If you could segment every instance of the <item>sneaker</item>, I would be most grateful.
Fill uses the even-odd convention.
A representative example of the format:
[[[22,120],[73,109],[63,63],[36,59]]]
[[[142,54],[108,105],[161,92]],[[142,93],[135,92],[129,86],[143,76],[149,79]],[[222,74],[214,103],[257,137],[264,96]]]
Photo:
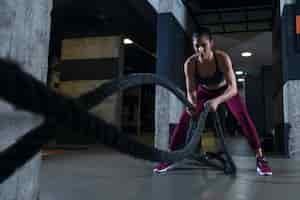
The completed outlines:
[[[258,157],[257,160],[257,171],[258,175],[263,176],[273,175],[272,174],[272,170],[269,166],[267,160],[266,162],[265,158],[261,157]]]
[[[160,164],[156,166],[153,170],[153,172],[158,173],[162,173],[175,168],[176,166],[176,164],[175,163],[171,164],[173,163],[160,163]]]

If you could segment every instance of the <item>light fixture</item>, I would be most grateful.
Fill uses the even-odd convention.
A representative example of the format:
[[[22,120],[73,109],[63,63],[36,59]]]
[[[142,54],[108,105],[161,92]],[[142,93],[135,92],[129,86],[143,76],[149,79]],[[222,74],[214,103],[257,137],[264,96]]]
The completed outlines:
[[[242,52],[241,55],[243,57],[248,57],[252,56],[252,53],[250,52]]]
[[[244,78],[240,78],[236,81],[241,82],[245,82],[245,79]]]
[[[245,73],[242,71],[236,71],[236,73],[235,71],[236,75],[243,75]]]
[[[126,37],[123,41],[123,42],[125,45],[129,44],[133,44],[133,41],[131,39],[127,38]]]

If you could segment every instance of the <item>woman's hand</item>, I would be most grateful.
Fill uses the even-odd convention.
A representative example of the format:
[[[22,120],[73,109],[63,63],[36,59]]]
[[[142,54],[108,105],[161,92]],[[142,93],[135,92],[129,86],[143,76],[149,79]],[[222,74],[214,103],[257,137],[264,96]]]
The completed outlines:
[[[191,109],[187,107],[186,109],[187,113],[191,115],[192,116],[196,115],[195,114],[195,112],[197,104],[197,99],[196,94],[188,94],[187,97],[188,101],[193,105],[194,109],[195,110],[191,110]]]

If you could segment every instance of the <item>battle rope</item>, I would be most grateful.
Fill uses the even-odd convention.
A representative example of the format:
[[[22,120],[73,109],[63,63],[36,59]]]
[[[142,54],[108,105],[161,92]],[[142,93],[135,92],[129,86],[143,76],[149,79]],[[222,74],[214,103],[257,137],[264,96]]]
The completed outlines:
[[[199,142],[200,135],[203,131],[208,111],[206,107],[197,120],[192,120],[192,123],[197,123],[194,129],[188,130],[193,132],[192,140],[188,143],[184,149],[172,152],[167,152],[141,144],[119,131],[112,125],[86,111],[82,105],[87,105],[90,109],[94,104],[98,104],[106,97],[121,89],[137,86],[143,84],[158,84],[173,92],[187,107],[192,107],[185,98],[182,92],[169,82],[151,75],[147,75],[141,76],[137,75],[131,76],[127,79],[117,80],[106,84],[95,90],[97,92],[91,92],[76,100],[56,94],[55,92],[48,90],[44,84],[37,80],[31,75],[22,71],[19,66],[11,62],[5,61],[0,59],[0,71],[1,75],[0,84],[2,87],[0,93],[0,97],[19,108],[41,115],[45,117],[45,122],[41,125],[23,136],[14,144],[0,153],[0,163],[5,163],[5,165],[1,164],[0,171],[0,183],[4,181],[28,160],[34,156],[41,148],[43,144],[47,143],[50,139],[54,137],[52,130],[59,125],[88,134],[95,134],[101,143],[114,148],[123,153],[129,154],[135,157],[152,161],[179,161],[193,154]]]

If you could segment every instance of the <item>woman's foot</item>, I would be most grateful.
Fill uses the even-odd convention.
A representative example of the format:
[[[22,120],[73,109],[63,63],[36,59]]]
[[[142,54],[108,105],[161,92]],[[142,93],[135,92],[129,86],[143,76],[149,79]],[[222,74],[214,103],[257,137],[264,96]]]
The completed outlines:
[[[175,168],[176,167],[176,163],[161,163],[157,165],[153,170],[153,172],[158,173],[162,173]]]
[[[258,175],[263,176],[268,176],[272,175],[272,170],[265,158],[261,156],[260,156],[256,158],[256,162],[257,170]]]

